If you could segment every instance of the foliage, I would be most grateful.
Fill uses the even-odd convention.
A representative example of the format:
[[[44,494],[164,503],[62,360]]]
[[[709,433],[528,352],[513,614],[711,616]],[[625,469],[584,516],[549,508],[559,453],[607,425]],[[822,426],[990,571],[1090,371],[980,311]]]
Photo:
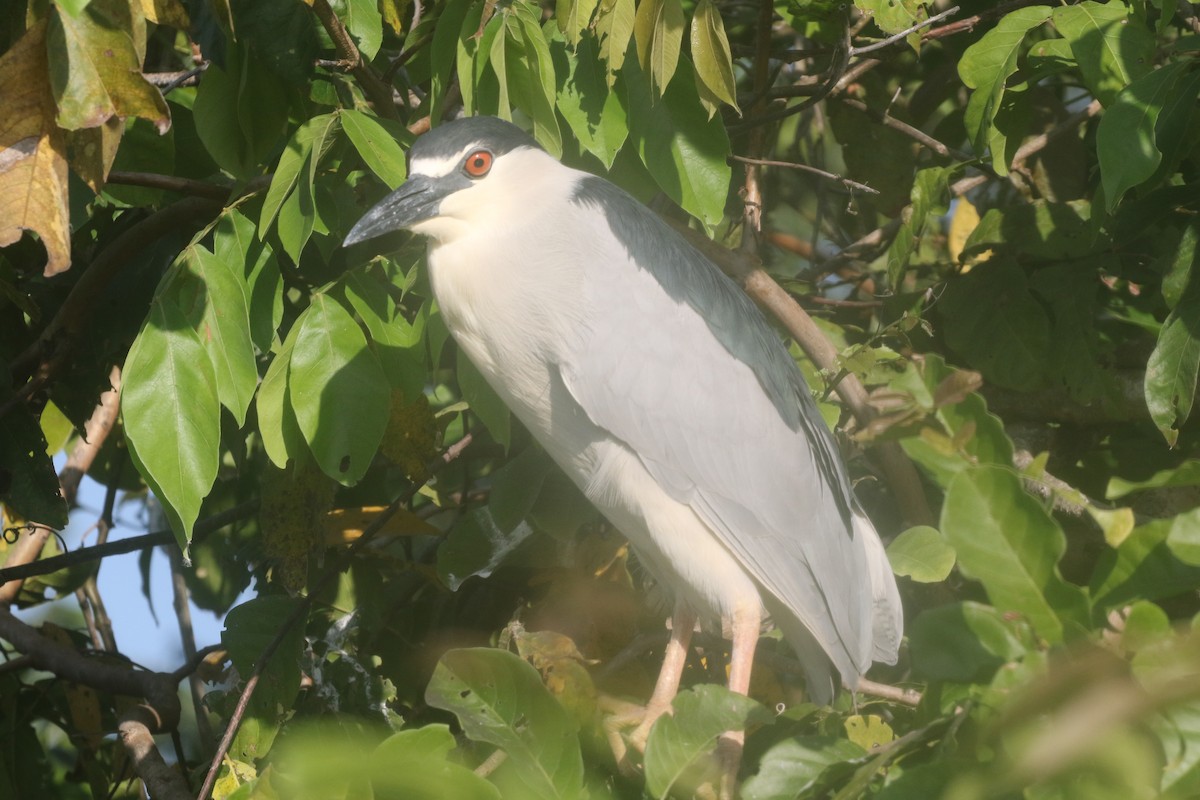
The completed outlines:
[[[121,420],[90,469],[110,493],[152,491],[192,568],[181,571],[195,602],[223,614],[253,579],[256,597],[232,610],[196,728],[186,722],[184,759],[198,787],[215,751],[200,731],[240,722],[213,797],[687,797],[712,776],[721,731],[747,729],[741,788],[745,798],[1195,797],[1200,791],[1200,489],[1200,429],[1193,409],[1200,366],[1200,60],[1200,27],[1190,3],[1130,0],[997,4],[967,0],[953,16],[925,0],[791,0],[761,9],[717,0],[435,0],[60,0],[33,2],[0,22],[0,365],[0,487],[9,567],[24,559],[16,535],[32,523],[62,528],[68,518],[51,457],[74,448],[115,365],[121,369]],[[614,707],[647,699],[662,649],[637,633],[662,630],[657,592],[619,538],[537,448],[454,344],[430,292],[421,243],[399,233],[371,245],[340,246],[355,220],[406,177],[405,150],[422,131],[459,111],[515,119],[565,163],[608,177],[666,214],[733,247],[755,244],[743,223],[762,213],[765,269],[808,307],[839,354],[834,364],[801,363],[829,420],[839,420],[860,496],[885,537],[904,597],[908,636],[900,664],[871,677],[922,693],[841,694],[830,708],[807,704],[783,642],[764,637],[751,700],[722,691],[724,645],[703,636],[671,716],[656,723],[632,778],[613,761]],[[0,638],[45,670],[0,666],[0,797],[101,797],[130,774],[114,731],[130,706],[112,673],[118,654],[66,662],[103,640],[45,626],[32,638],[0,608]],[[97,567],[83,563],[30,578],[0,604],[36,605],[84,586]],[[852,420],[830,388],[848,374],[869,388],[872,413]],[[888,452],[918,466],[924,520],[888,471]],[[825,173],[733,161],[732,155],[815,166]],[[437,455],[469,434],[473,443],[451,464]],[[258,686],[244,716],[234,706],[249,680]],[[384,524],[371,522],[398,497],[402,508]]]

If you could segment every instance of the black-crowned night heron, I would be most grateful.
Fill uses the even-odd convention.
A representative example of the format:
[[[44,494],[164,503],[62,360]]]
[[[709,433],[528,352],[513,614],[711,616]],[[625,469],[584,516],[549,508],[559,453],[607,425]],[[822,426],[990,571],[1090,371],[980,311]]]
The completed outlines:
[[[834,669],[851,689],[874,661],[895,663],[902,630],[901,606],[887,558],[873,526],[857,505],[840,455],[787,348],[740,289],[643,205],[608,181],[561,165],[520,128],[498,119],[479,117],[449,122],[420,137],[411,148],[408,181],[366,214],[346,238],[347,245],[402,228],[427,236],[430,281],[442,314],[457,343],[542,446],[605,516],[628,537],[639,558],[678,599],[664,665],[640,731],[641,740],[676,694],[697,612],[723,619],[733,632],[729,688],[746,694],[761,623],[768,612],[804,665],[809,693],[820,703],[832,699]]]

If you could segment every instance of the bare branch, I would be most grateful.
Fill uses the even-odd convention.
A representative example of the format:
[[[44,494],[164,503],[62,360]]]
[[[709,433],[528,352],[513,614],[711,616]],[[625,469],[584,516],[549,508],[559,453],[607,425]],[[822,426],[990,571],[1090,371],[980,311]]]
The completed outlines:
[[[111,556],[175,543],[176,539],[171,531],[167,530],[127,538],[79,549],[31,563],[26,563],[0,569],[0,593],[12,582],[36,575],[49,574],[66,568]],[[258,501],[250,501],[218,513],[197,522],[193,530],[193,543],[201,542],[209,535],[222,527],[250,516],[258,507]]]
[[[114,184],[136,186],[171,191],[190,196],[201,197],[223,202],[229,198],[232,187],[191,179],[168,175],[142,172],[113,171],[108,174],[107,183]]]
[[[804,164],[746,157],[735,155],[730,155],[729,160],[742,163],[793,169],[810,173],[833,181],[840,182],[849,189],[855,189],[872,194],[879,194],[879,192],[868,185],[851,180],[819,168]]]
[[[961,9],[958,5],[949,9],[875,43],[861,47],[854,47],[849,50],[852,57],[879,50],[906,39],[909,35],[955,14]]]

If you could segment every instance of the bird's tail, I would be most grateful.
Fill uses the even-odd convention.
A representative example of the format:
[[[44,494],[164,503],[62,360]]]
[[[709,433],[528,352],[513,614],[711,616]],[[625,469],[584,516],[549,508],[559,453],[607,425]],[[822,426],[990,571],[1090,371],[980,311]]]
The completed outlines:
[[[882,543],[873,525],[865,515],[855,509],[853,516],[853,527],[854,537],[864,549],[867,561],[873,604],[871,660],[889,664],[896,664],[903,631],[903,612],[894,575]]]

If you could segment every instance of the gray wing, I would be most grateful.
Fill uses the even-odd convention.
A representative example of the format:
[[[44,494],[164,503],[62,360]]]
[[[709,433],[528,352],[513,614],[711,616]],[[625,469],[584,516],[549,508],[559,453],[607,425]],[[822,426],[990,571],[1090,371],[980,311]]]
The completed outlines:
[[[722,273],[632,199],[624,209],[607,195],[602,205],[623,249],[608,254],[612,269],[587,275],[588,322],[575,352],[564,355],[560,367],[566,386],[593,422],[626,444],[673,497],[690,505],[769,594],[768,605],[786,633],[799,620],[852,686],[876,655],[893,656],[899,636],[895,588],[888,573],[881,588],[878,560],[864,538],[876,536],[868,524],[861,531],[848,480],[833,443],[790,356],[752,303]],[[889,621],[877,627],[881,610]],[[591,191],[609,192],[607,182]],[[780,610],[795,619],[779,619]]]

